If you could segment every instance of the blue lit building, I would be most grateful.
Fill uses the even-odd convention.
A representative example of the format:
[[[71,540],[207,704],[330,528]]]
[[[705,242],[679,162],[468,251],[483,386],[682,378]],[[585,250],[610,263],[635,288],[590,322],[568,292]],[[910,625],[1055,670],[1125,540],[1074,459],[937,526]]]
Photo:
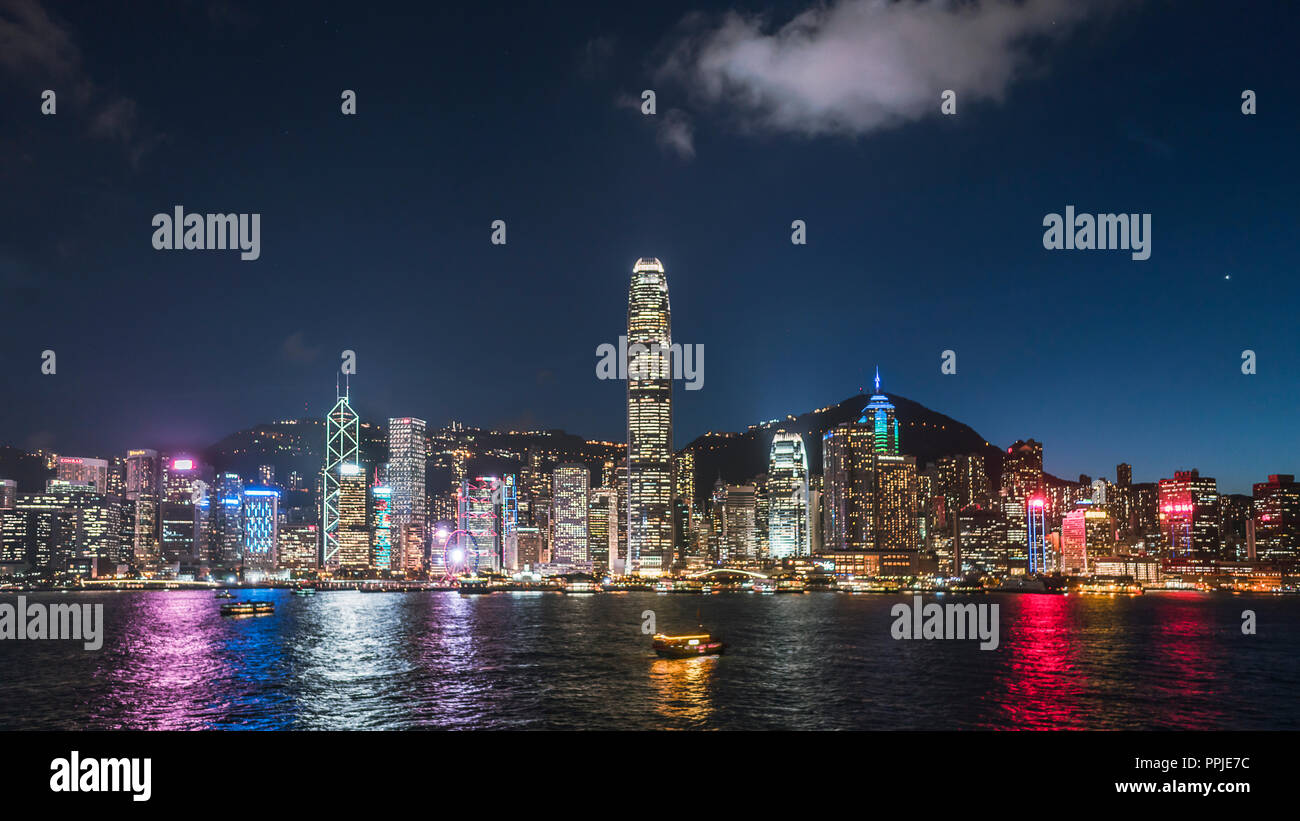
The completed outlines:
[[[278,532],[278,513],[279,491],[264,487],[251,487],[243,491],[242,517],[243,523],[243,564],[245,571],[256,570],[267,572],[273,571],[276,567]]]
[[[394,509],[393,488],[386,486],[371,487],[372,505],[371,551],[370,567],[382,571],[398,569],[394,564],[393,538],[394,528]]]

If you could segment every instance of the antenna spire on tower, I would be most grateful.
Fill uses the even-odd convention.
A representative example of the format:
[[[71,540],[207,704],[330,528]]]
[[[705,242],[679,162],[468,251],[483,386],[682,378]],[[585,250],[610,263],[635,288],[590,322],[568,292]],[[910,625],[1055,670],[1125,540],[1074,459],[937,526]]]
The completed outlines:
[[[878,395],[880,392],[880,380],[879,369],[876,365],[874,384],[875,384],[875,391]]]

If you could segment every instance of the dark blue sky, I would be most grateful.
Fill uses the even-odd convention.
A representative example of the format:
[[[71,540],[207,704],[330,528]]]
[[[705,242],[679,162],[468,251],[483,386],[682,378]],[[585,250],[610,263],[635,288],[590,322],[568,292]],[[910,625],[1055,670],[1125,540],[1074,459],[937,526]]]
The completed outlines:
[[[1234,492],[1277,472],[1300,472],[1297,324],[1297,16],[1285,3],[1073,4],[1060,21],[993,3],[959,21],[949,12],[840,0],[800,38],[772,38],[806,3],[747,5],[728,24],[724,6],[690,3],[368,8],[369,4],[158,3],[120,7],[4,1],[0,15],[0,442],[91,455],[144,446],[203,445],[253,423],[327,411],[340,350],[357,351],[354,402],[368,419],[408,414],[488,426],[560,427],[589,437],[623,438],[625,385],[595,379],[596,347],[624,333],[628,277],[636,257],[657,255],[668,268],[675,340],[705,347],[704,389],[677,392],[676,442],[830,404],[855,393],[879,364],[886,388],[968,423],[996,445],[1031,436],[1043,442],[1049,472],[1113,476],[1115,462],[1131,461],[1138,482],[1196,466]],[[261,213],[262,258],[242,263],[234,252],[153,251],[151,217],[180,203],[188,210]],[[1139,263],[1123,252],[1044,251],[1042,217],[1070,204],[1082,211],[1151,213],[1152,258]],[[897,31],[935,32],[930,49],[889,39]],[[938,115],[940,90],[959,88],[957,117]],[[659,94],[654,119],[633,106],[646,87]],[[59,91],[57,115],[40,116],[43,88]],[[342,89],[358,91],[358,115],[339,113]],[[508,221],[508,245],[489,244],[492,220]],[[791,220],[807,221],[808,245],[790,244]],[[58,374],[40,375],[40,352],[56,350]],[[1259,114],[1242,116],[1240,93],[1257,91]],[[957,351],[958,374],[940,374],[942,350]],[[1241,374],[1242,350],[1257,352],[1258,374]],[[775,42],[786,59],[760,59]]]

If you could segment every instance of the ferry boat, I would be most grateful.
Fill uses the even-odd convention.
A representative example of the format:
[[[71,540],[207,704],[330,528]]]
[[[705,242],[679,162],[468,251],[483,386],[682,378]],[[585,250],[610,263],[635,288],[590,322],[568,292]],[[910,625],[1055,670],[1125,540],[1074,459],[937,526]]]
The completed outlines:
[[[477,577],[463,577],[458,582],[458,589],[461,594],[486,594],[492,592],[487,578]]]
[[[293,589],[293,594],[297,596],[310,596],[316,594],[316,588],[312,587],[299,587]]]
[[[1095,580],[1085,583],[1076,588],[1074,592],[1083,595],[1123,596],[1131,596],[1142,595],[1144,591],[1140,583],[1120,580]]]
[[[582,580],[572,580],[566,585],[561,588],[562,592],[569,595],[580,594],[596,594],[600,589],[595,582]]]
[[[246,601],[226,604],[221,605],[221,616],[250,616],[271,614],[274,610],[274,603],[261,601],[257,602]]]
[[[752,584],[752,590],[757,593],[766,594],[791,593],[802,593],[806,591],[806,583],[800,578],[763,578],[754,580]]]
[[[840,581],[836,589],[853,594],[874,593],[898,593],[902,587],[896,582],[890,582],[867,578],[858,578]]]
[[[1020,576],[1011,576],[1004,579],[995,590],[999,592],[1026,593],[1059,593],[1059,590],[1050,589],[1042,579],[1034,577]]]
[[[675,636],[664,634],[656,634],[653,638],[653,648],[658,656],[662,658],[677,659],[721,655],[726,647],[723,642],[706,631],[693,634]]]

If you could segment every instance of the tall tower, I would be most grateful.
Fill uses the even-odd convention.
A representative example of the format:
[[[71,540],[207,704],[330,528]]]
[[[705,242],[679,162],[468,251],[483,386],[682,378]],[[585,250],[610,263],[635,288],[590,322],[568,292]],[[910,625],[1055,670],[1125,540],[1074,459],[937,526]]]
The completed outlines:
[[[774,560],[809,555],[808,468],[803,439],[799,434],[780,431],[774,437],[771,447],[768,474],[768,492],[769,496],[768,523],[769,554]]]
[[[899,424],[897,420],[895,407],[880,390],[881,379],[877,367],[874,379],[874,393],[866,407],[858,423],[869,425],[873,452],[877,454],[899,455]]]
[[[327,416],[326,423],[327,440],[326,447],[326,459],[324,468],[322,529],[323,533],[322,567],[337,567],[340,561],[339,555],[340,497],[344,466],[360,470],[359,445],[359,420],[349,403],[347,390],[341,395],[336,394],[336,403]]]
[[[422,569],[424,544],[426,537],[427,517],[425,488],[426,466],[425,421],[417,418],[389,418],[388,442],[389,448],[388,481],[391,491],[391,499],[389,504],[392,539],[391,569],[416,572]]]
[[[553,470],[553,509],[552,520],[554,531],[552,557],[554,562],[570,565],[584,564],[590,561],[588,534],[589,517],[589,471],[585,464],[561,464]]]
[[[243,565],[245,570],[270,571],[276,568],[277,562],[279,491],[268,487],[254,487],[243,490],[242,512],[243,528]]]
[[[370,566],[371,552],[368,510],[368,486],[364,470],[357,464],[344,463],[340,465],[337,530],[335,535],[338,547],[334,560],[337,567],[347,569],[355,573],[367,570]]]
[[[823,474],[826,488],[823,506],[824,548],[829,551],[860,550],[917,550],[920,543],[916,519],[918,484],[914,457],[900,454],[900,430],[895,407],[880,390],[880,377],[877,369],[874,392],[857,423],[843,423],[823,435]]]
[[[634,265],[629,294],[627,343],[629,352],[628,372],[628,563],[627,572],[649,576],[661,575],[669,570],[672,562],[673,536],[671,516],[673,443],[672,436],[672,362],[670,308],[665,268],[657,258],[641,258]]]
[[[1003,462],[1002,487],[1008,497],[1021,501],[1035,494],[1042,492],[1044,488],[1043,469],[1043,445],[1032,438],[1026,441],[1017,441],[1009,447]]]

